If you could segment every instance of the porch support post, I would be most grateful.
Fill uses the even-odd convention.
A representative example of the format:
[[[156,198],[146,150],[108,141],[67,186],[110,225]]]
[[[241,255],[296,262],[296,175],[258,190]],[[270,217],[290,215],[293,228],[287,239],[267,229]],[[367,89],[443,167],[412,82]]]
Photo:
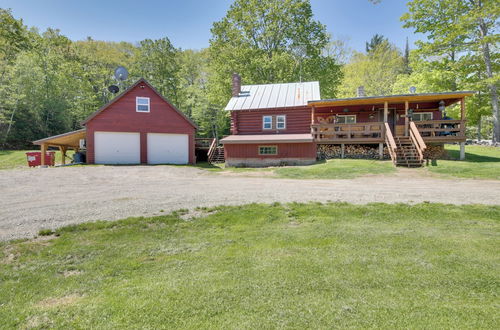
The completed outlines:
[[[404,119],[405,124],[404,135],[407,136],[408,136],[409,130],[409,117],[408,119],[409,102],[407,101],[405,101],[405,121]]]
[[[311,117],[311,124],[315,124],[315,108],[316,107],[312,106]]]
[[[383,149],[384,143],[379,143],[379,159],[382,160],[383,160]]]
[[[388,102],[386,102],[388,101],[384,102],[384,123],[387,123],[388,121]]]
[[[461,98],[460,102],[461,108],[461,120],[464,121],[465,119],[465,98]]]
[[[66,159],[65,161],[67,148],[66,146],[60,146],[59,148],[61,152],[61,164],[63,164],[64,166]]]
[[[47,151],[47,145],[43,143],[41,145],[41,167],[45,167],[46,163],[45,165],[45,155]]]
[[[344,159],[345,157],[345,144],[341,144],[341,158]]]
[[[465,142],[460,142],[460,160],[465,160]]]

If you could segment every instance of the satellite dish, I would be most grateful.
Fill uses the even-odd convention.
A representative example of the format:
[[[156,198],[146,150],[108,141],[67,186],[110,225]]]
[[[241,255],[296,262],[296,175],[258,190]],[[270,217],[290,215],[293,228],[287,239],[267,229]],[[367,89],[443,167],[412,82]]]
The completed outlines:
[[[116,68],[114,72],[114,75],[117,80],[122,81],[126,80],[128,77],[128,72],[126,68],[122,66],[120,66]]]
[[[416,92],[416,87],[412,86],[409,88],[410,93],[415,94]]]
[[[111,93],[115,94],[119,92],[119,87],[115,85],[112,85],[108,87],[108,89]]]

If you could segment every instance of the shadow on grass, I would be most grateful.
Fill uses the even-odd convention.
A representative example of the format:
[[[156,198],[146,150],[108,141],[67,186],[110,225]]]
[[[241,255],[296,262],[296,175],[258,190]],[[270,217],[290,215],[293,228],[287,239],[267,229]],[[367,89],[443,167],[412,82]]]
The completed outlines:
[[[477,163],[486,162],[500,162],[500,158],[498,157],[494,157],[483,155],[479,155],[474,153],[470,153],[466,152],[465,155],[465,162]],[[460,154],[461,153],[457,150],[448,150],[448,154],[450,158],[450,160],[459,160]]]

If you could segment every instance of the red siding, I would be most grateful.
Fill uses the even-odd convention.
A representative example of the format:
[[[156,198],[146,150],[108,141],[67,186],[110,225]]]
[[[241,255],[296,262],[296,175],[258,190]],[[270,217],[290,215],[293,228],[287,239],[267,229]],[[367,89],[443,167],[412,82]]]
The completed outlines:
[[[231,115],[231,122],[232,134],[239,134],[243,135],[248,134],[272,134],[276,133],[283,134],[310,133],[311,131],[311,109],[307,107],[299,107],[295,108],[287,108],[267,109],[251,110],[233,111]],[[286,129],[280,130],[272,129],[270,130],[263,130],[263,121],[262,117],[266,115],[286,115]]]
[[[93,118],[86,124],[87,132],[87,163],[94,163],[94,131],[121,132],[141,132],[141,163],[147,163],[147,133],[162,133],[185,134],[189,134],[189,163],[195,163],[195,128],[167,102],[145,84],[139,83],[137,86],[129,91],[119,99]],[[150,97],[150,113],[145,113],[136,112],[136,96]]]
[[[224,149],[225,147],[226,158],[258,158],[262,159],[277,158],[292,158],[307,159],[316,158],[316,143],[262,143],[260,144],[225,144]],[[272,146],[278,146],[278,155],[259,155],[258,150],[258,146]]]

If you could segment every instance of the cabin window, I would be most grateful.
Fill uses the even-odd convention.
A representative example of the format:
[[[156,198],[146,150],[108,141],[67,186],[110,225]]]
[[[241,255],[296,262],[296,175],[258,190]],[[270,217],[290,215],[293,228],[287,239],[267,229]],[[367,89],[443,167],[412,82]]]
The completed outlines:
[[[150,112],[150,98],[148,97],[136,97],[136,112]]]
[[[272,129],[272,116],[263,116],[263,129]]]
[[[338,115],[337,117],[337,121],[335,121],[339,124],[355,124],[356,122],[356,115]]]
[[[277,155],[277,146],[259,146],[259,155]]]
[[[412,116],[412,120],[415,121],[422,121],[433,120],[433,113],[431,112],[414,112]]]
[[[286,129],[286,116],[284,115],[280,115],[276,116],[276,129]]]

